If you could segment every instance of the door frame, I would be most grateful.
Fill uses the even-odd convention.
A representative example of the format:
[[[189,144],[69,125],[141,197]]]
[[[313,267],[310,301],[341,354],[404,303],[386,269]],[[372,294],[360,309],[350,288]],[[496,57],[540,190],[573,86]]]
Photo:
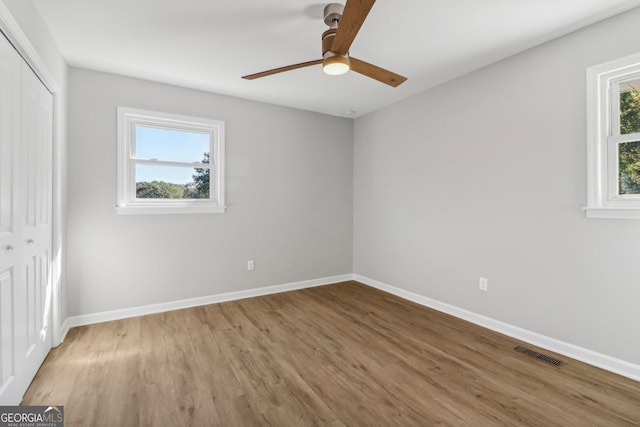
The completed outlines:
[[[64,172],[66,153],[66,111],[64,107],[66,100],[61,83],[55,78],[38,52],[4,3],[0,2],[0,30],[6,37],[53,96],[53,111],[52,200],[52,231],[51,242],[52,246],[51,261],[51,307],[50,314],[52,346],[57,346],[62,343],[68,329],[63,327],[63,305],[67,303],[62,299],[65,274],[65,249],[66,243],[64,239],[65,219],[64,195],[66,186]]]

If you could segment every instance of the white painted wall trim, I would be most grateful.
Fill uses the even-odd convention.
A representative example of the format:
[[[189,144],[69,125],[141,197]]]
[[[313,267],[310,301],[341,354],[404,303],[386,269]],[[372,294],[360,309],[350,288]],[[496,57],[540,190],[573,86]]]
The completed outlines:
[[[109,311],[68,317],[62,326],[62,334],[63,340],[70,328],[104,322],[188,308],[267,295],[332,284],[352,280],[353,274],[335,276],[277,285],[219,294],[168,302]]]
[[[53,76],[38,53],[9,10],[1,1],[0,3],[0,27],[11,43],[25,60],[49,90],[53,93],[60,92],[60,85]]]
[[[364,284],[416,303],[456,317],[503,334],[572,358],[602,369],[627,377],[640,382],[640,365],[635,364],[552,338],[478,314],[390,285],[354,273],[353,279]]]

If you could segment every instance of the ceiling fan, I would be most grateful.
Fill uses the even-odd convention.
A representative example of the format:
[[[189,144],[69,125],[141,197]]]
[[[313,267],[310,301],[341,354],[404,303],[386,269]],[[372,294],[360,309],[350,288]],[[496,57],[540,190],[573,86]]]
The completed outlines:
[[[314,60],[269,70],[241,77],[250,80],[283,72],[314,65],[322,64],[324,73],[332,75],[341,75],[351,70],[391,86],[396,87],[404,82],[407,78],[382,68],[357,59],[349,55],[349,49],[376,0],[347,0],[345,6],[335,3],[328,4],[324,9],[324,21],[330,28],[322,34],[322,59]]]

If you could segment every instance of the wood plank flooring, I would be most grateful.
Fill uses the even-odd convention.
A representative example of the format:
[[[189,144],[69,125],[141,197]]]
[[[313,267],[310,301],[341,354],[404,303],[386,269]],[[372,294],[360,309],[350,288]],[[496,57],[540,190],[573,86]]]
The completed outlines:
[[[640,383],[531,346],[352,281],[333,285],[81,327],[72,329],[61,346],[51,351],[24,398],[23,404],[65,405],[66,426],[450,426],[640,426]],[[512,350],[520,344],[566,361],[560,369]]]

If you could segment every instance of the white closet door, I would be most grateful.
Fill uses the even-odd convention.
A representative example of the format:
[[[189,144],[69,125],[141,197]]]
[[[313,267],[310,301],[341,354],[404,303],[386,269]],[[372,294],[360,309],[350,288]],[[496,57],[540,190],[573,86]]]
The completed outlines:
[[[25,295],[16,311],[24,311],[26,348],[20,357],[25,369],[24,374],[30,383],[51,347],[51,335],[49,331],[49,325],[51,302],[51,249],[52,153],[52,96],[27,65],[22,63],[21,125],[21,152],[22,164],[20,192],[21,208],[17,219],[21,225],[22,264],[25,274]]]
[[[0,35],[0,341],[0,405],[17,405],[51,347],[51,335],[49,331],[51,284],[51,225],[52,163],[51,159],[52,141],[52,96],[6,40]]]
[[[21,288],[20,283],[24,282],[24,271],[20,266],[21,251],[17,241],[21,232],[16,216],[20,202],[18,198],[21,162],[18,143],[20,135],[21,59],[11,45],[0,34],[0,337],[1,341],[0,352],[0,402],[14,403],[19,397],[17,349],[23,346],[20,335],[16,333],[18,317],[16,304]]]

